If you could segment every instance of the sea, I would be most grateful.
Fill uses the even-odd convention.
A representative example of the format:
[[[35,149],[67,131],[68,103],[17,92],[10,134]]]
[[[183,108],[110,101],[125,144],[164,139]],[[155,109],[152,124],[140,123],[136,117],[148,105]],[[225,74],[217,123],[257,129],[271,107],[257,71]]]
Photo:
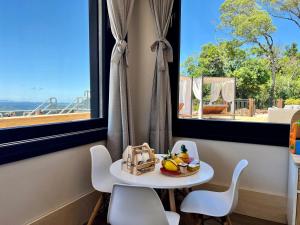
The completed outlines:
[[[36,102],[18,101],[12,101],[0,100],[0,112],[3,111],[16,111],[23,110],[21,111],[33,110],[43,103],[44,102]],[[58,108],[63,108],[69,104],[70,103],[57,103]]]

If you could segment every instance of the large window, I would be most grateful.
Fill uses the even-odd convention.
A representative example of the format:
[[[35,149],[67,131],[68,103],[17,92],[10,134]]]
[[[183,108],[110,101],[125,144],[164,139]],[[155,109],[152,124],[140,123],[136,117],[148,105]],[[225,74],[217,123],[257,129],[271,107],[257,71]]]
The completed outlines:
[[[173,136],[226,141],[283,146],[288,146],[289,122],[292,115],[299,107],[300,55],[298,48],[300,33],[299,27],[289,19],[283,19],[277,17],[288,17],[289,13],[280,10],[284,1],[252,0],[241,1],[231,0],[199,1],[195,0],[179,0],[174,2],[172,21],[167,38],[173,47],[174,57],[174,62],[170,64],[173,125]],[[294,21],[298,22],[299,18],[293,17]]]
[[[106,1],[92,0],[0,0],[0,137],[0,164],[61,150],[101,140],[106,138],[107,128],[108,79],[110,60],[110,55],[114,42],[109,28]]]
[[[300,16],[294,16],[292,12],[299,12],[300,4],[291,4],[286,1],[252,0],[241,1],[233,0],[217,0],[211,1],[181,0],[181,10],[180,59],[180,67],[178,117],[186,119],[203,119],[214,120],[273,123],[289,123],[292,116],[300,107],[300,30],[297,24],[300,20]]]
[[[0,7],[0,128],[21,126],[90,119],[90,73],[89,42],[89,2],[85,0],[53,0],[49,1],[29,0],[0,0]]]

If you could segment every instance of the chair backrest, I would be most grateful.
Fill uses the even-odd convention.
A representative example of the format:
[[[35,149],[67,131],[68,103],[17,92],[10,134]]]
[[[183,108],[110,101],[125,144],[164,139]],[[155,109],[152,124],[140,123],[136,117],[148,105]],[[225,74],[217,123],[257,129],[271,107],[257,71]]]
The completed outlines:
[[[113,188],[108,211],[108,223],[112,225],[169,225],[163,206],[156,192],[152,188],[132,186],[125,185],[115,184]]]
[[[92,167],[91,172],[92,184],[96,190],[95,185],[96,183],[97,185],[97,189],[101,188],[102,181],[107,177],[110,176],[109,168],[112,163],[112,160],[110,154],[105,146],[101,145],[97,145],[90,148],[91,157],[91,161]]]
[[[230,201],[229,204],[229,210],[228,214],[232,212],[236,207],[238,202],[238,196],[239,184],[240,176],[244,170],[248,165],[248,161],[244,159],[240,161],[236,166],[233,173],[231,185],[227,192]]]
[[[174,145],[172,151],[172,153],[180,153],[181,151],[181,146],[184,145],[186,146],[186,149],[188,149],[189,156],[195,159],[195,160],[199,160],[199,155],[196,143],[192,141],[184,140],[178,140]]]

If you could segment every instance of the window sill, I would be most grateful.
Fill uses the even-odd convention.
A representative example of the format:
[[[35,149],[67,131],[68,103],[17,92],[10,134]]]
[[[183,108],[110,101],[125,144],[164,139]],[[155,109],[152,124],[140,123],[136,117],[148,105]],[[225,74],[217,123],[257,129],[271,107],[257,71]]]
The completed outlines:
[[[244,122],[230,121],[214,121],[208,120],[186,119],[176,119],[173,123],[173,135],[175,136],[201,139],[214,140],[233,142],[268,145],[288,147],[289,141],[289,124],[261,123]]]
[[[72,122],[61,123],[57,124],[39,125],[27,127],[13,128],[9,128],[0,130],[1,139],[0,142],[0,165],[3,164],[25,159],[50,153],[74,147],[99,141],[106,139],[107,133],[106,122],[102,119],[91,119],[91,120]]]

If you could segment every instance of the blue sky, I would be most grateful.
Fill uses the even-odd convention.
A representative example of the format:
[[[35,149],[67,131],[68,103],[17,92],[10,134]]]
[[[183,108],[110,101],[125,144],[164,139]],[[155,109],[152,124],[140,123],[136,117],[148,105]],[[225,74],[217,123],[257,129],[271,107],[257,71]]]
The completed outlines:
[[[59,102],[68,102],[78,96],[83,95],[84,91],[89,89],[89,58],[88,15],[88,0],[0,0],[0,100],[31,101],[43,101],[52,96],[57,97]]]
[[[184,62],[186,58],[190,55],[194,55],[200,52],[202,46],[208,42],[215,43],[221,39],[230,39],[231,37],[227,34],[220,30],[216,29],[220,21],[219,9],[224,0],[182,0],[181,27],[181,62]],[[292,22],[280,19],[274,19],[273,17],[273,21],[278,30],[274,34],[274,42],[278,45],[283,47],[293,42],[297,42],[300,48],[300,29]]]
[[[88,0],[0,0],[0,100],[29,101],[43,101],[53,96],[57,97],[60,102],[69,102],[89,88],[88,11]],[[219,19],[219,8],[224,0],[183,0],[182,16],[181,61],[185,60],[189,55],[197,54],[200,50],[202,45],[209,42],[215,42],[219,39],[230,38],[221,31],[216,29]],[[274,22],[278,29],[274,38],[276,43],[283,46],[294,41],[300,42],[300,30],[291,22],[275,18]]]

